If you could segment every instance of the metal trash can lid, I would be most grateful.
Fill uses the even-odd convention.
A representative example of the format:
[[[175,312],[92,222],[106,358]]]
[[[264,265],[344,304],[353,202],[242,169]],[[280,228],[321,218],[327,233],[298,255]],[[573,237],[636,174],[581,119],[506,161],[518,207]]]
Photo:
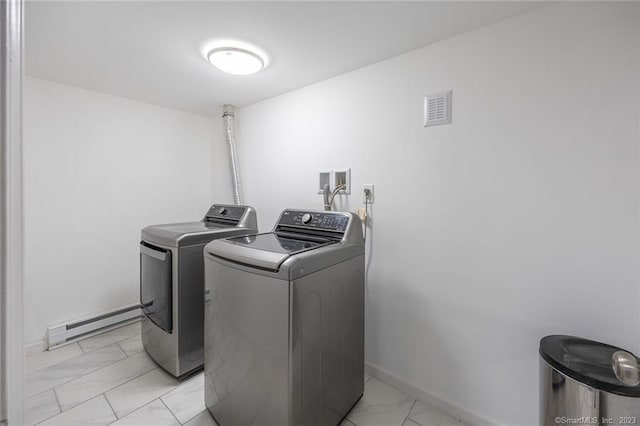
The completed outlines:
[[[629,372],[637,377],[640,359],[621,349],[610,345],[573,336],[559,335],[549,335],[540,340],[539,355],[549,364],[559,372],[573,379],[588,385],[596,389],[623,396],[634,397],[640,397],[640,386],[634,381],[629,381],[625,373]],[[621,355],[626,356],[622,359],[627,361],[626,370],[621,372],[617,358]]]

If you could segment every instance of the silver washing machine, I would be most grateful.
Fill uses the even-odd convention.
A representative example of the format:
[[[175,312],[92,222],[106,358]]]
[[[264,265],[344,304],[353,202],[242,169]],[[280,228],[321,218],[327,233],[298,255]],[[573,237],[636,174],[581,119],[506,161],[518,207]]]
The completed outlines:
[[[338,425],[364,393],[364,245],[360,218],[352,213],[284,210],[272,232],[213,241],[205,247],[205,400],[207,408],[221,426],[267,425]]]
[[[143,346],[152,359],[165,370],[177,378],[182,379],[201,369],[203,364],[204,282],[203,247],[214,239],[253,233],[257,232],[256,212],[251,206],[213,205],[201,221],[148,226],[142,230],[140,248],[140,298],[144,319],[141,326]]]

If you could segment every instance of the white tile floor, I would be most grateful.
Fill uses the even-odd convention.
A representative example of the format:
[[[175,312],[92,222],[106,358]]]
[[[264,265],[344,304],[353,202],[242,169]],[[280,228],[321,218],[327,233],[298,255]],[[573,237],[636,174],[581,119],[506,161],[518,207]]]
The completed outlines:
[[[32,355],[26,358],[26,421],[28,425],[86,426],[115,425],[158,426],[166,425],[217,426],[204,406],[204,382],[202,373],[180,383],[157,367],[144,351],[140,339],[140,323],[135,323],[47,352]],[[373,377],[365,375],[365,395],[344,421],[343,426],[464,426],[461,422],[441,411],[428,405]]]

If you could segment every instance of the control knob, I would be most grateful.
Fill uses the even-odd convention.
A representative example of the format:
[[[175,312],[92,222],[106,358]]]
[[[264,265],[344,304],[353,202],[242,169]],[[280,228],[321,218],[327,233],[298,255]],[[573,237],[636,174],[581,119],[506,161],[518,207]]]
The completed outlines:
[[[227,209],[225,207],[221,207],[218,211],[218,214],[223,215],[225,215],[227,213]]]
[[[311,214],[307,213],[305,213],[302,217],[302,221],[304,224],[308,224],[312,219],[313,218]]]

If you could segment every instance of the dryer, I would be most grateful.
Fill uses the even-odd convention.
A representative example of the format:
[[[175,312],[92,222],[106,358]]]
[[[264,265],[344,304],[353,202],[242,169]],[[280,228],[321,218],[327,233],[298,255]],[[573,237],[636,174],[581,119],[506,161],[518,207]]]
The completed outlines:
[[[140,246],[140,302],[144,316],[141,328],[142,342],[146,351],[155,362],[172,375],[182,380],[203,367],[204,281],[203,247],[213,239],[253,233],[257,232],[256,212],[252,207],[216,204],[211,207],[201,221],[148,226],[142,230]]]
[[[364,382],[364,249],[361,220],[353,213],[285,210],[281,214],[272,232],[212,241],[205,248],[205,399],[207,408],[221,426],[264,425],[338,425],[363,394]]]

